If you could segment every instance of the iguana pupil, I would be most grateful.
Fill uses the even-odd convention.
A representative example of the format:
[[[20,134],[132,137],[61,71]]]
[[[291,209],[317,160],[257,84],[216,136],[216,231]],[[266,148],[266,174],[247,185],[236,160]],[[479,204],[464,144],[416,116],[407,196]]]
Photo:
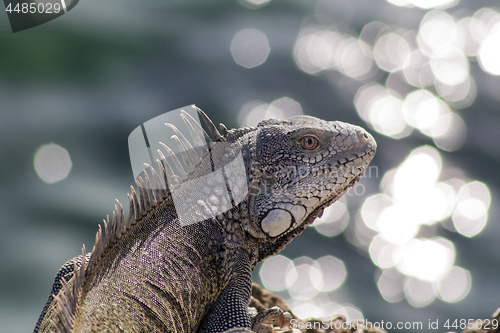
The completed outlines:
[[[303,148],[309,150],[313,150],[317,147],[318,143],[318,139],[315,137],[311,135],[305,135],[301,140],[301,144]]]

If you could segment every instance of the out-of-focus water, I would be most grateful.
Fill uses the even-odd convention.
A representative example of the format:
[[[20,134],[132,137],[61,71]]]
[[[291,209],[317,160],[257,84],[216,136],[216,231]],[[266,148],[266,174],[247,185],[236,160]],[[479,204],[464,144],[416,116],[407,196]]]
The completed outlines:
[[[430,321],[439,320],[439,332],[462,329],[443,326],[446,320],[488,318],[500,304],[496,278],[500,265],[498,210],[500,143],[500,12],[495,1],[359,0],[263,1],[81,1],[71,12],[49,23],[12,35],[6,13],[0,23],[0,272],[0,332],[32,331],[58,268],[81,251],[81,245],[92,246],[97,226],[113,209],[116,198],[125,203],[133,179],[128,153],[127,136],[138,125],[163,113],[193,103],[204,109],[215,122],[223,122],[228,128],[253,125],[265,118],[280,118],[303,114],[358,124],[368,129],[378,142],[378,151],[364,179],[280,254],[257,267],[253,279],[286,298],[294,312],[303,317],[344,313],[351,319],[364,318],[374,322],[421,322],[425,331]]]

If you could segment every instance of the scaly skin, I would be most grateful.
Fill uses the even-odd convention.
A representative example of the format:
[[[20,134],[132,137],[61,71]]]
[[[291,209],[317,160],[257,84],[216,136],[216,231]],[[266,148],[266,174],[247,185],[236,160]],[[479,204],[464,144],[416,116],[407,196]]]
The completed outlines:
[[[202,158],[210,155],[211,159],[225,165],[239,156],[243,160],[246,188],[238,178],[226,186],[232,190],[232,199],[236,200],[238,193],[246,193],[242,201],[214,217],[207,218],[200,222],[182,226],[174,205],[175,196],[185,198],[183,204],[192,209],[193,216],[203,216],[211,204],[220,207],[230,204],[217,194],[216,186],[207,186],[199,190],[208,192],[202,201],[187,184],[168,184],[171,191],[164,189],[169,177],[163,175],[163,182],[154,174],[156,191],[147,191],[149,179],[138,181],[139,196],[132,190],[129,218],[126,223],[121,206],[115,209],[113,222],[105,222],[106,236],[99,230],[92,254],[75,258],[63,267],[56,277],[52,292],[57,295],[54,300],[50,296],[34,332],[252,332],[248,309],[251,287],[251,272],[257,263],[279,252],[327,207],[338,199],[358,180],[375,154],[376,144],[373,138],[360,127],[340,122],[322,120],[305,115],[285,120],[264,120],[257,127],[230,130],[221,126],[222,136],[207,118],[207,125],[217,142],[225,145],[223,149],[195,150]],[[186,171],[190,180],[206,172],[211,164],[193,160],[194,171]],[[165,159],[160,170],[168,170]],[[198,140],[206,138],[206,134],[199,134]],[[257,321],[252,328],[257,329],[261,322]],[[61,277],[72,278],[67,284]],[[207,117],[199,110],[201,118]]]

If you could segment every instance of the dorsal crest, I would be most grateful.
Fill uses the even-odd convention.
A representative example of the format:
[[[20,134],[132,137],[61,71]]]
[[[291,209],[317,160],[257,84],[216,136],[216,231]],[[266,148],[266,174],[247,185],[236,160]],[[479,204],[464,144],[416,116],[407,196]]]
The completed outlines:
[[[211,155],[209,161],[213,160],[214,148],[214,143],[223,143],[231,132],[221,123],[221,135],[213,123],[201,109],[193,106],[203,120],[209,131],[214,138],[214,142],[196,120],[182,109],[180,116],[189,130],[194,146],[189,142],[183,134],[173,124],[165,123],[176,133],[172,137],[178,146],[180,153],[176,155],[169,146],[160,141],[163,150],[157,150],[159,156],[154,167],[144,162],[145,167],[141,175],[136,178],[136,187],[131,186],[131,192],[128,196],[129,204],[129,213],[126,220],[123,207],[118,200],[110,220],[109,215],[98,228],[92,252],[88,261],[86,260],[85,245],[82,249],[82,261],[80,267],[74,264],[74,274],[70,281],[62,281],[63,286],[58,294],[53,296],[57,309],[57,315],[53,324],[60,333],[71,332],[73,326],[78,299],[86,279],[90,275],[106,252],[110,248],[150,212],[156,206],[174,195],[181,190],[184,184],[193,178],[199,176],[200,165],[207,162],[207,156]],[[214,166],[210,161],[209,167],[213,170]]]

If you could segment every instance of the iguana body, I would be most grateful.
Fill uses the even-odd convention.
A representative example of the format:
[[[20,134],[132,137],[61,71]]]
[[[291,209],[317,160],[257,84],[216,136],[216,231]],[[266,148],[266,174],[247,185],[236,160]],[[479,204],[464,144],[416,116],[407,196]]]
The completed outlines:
[[[129,218],[126,222],[120,205],[115,209],[112,223],[105,221],[105,238],[99,227],[92,255],[83,255],[66,264],[58,273],[53,288],[54,300],[50,296],[34,332],[227,332],[252,332],[248,309],[251,287],[251,272],[257,263],[278,252],[329,206],[350,188],[359,178],[375,154],[376,144],[373,138],[359,127],[339,122],[328,122],[312,117],[302,116],[284,120],[267,120],[252,128],[245,128],[228,131],[221,125],[222,136],[207,117],[199,110],[216,142],[225,143],[226,147],[216,157],[214,149],[196,149],[184,144],[190,156],[182,159],[185,165],[191,163],[193,167],[177,168],[180,178],[194,179],[199,176],[197,168],[204,163],[196,158],[209,154],[212,162],[219,159],[224,163],[231,161],[236,152],[241,152],[248,191],[243,201],[215,216],[193,224],[181,226],[172,193],[186,197],[186,204],[193,206],[193,214],[202,216],[208,204],[221,207],[228,204],[208,192],[206,202],[191,201],[192,189],[168,181],[176,178],[163,155],[159,165],[164,181],[152,172],[156,190],[147,190],[149,179],[137,181],[139,196],[132,187]],[[194,129],[193,141],[207,140],[208,136],[190,119],[184,117],[187,125]],[[176,132],[183,143],[185,139],[180,133]],[[67,284],[62,278],[70,279]]]

